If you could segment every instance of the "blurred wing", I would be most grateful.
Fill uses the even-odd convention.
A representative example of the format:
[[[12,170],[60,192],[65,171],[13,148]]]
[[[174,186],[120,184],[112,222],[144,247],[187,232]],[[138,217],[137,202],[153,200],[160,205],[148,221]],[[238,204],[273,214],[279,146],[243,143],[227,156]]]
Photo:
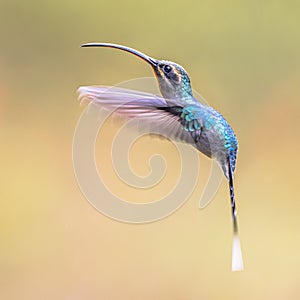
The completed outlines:
[[[101,108],[123,116],[130,119],[134,119],[137,121],[137,125],[143,130],[147,129],[147,132],[158,133],[173,140],[193,144],[197,141],[195,137],[196,131],[190,131],[186,129],[186,125],[181,118],[184,107],[179,102],[167,100],[168,102],[162,97],[148,93],[115,87],[99,86],[90,86],[88,87],[80,87],[78,91],[79,93],[79,100],[91,103]]]

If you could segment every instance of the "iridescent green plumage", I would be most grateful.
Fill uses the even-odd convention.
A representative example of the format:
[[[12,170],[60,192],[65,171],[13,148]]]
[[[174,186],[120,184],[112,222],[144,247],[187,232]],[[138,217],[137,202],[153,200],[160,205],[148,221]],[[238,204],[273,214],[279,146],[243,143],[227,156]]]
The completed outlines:
[[[193,96],[190,80],[188,75],[182,66],[170,61],[154,59],[138,51],[128,47],[115,44],[103,43],[91,43],[82,45],[84,47],[107,47],[119,49],[133,54],[139,57],[151,65],[156,76],[163,99],[157,98],[150,95],[144,95],[141,99],[122,104],[122,107],[118,110],[124,114],[130,116],[142,115],[148,118],[163,120],[162,116],[166,118],[171,126],[175,127],[177,131],[172,133],[171,137],[189,143],[201,152],[209,157],[216,159],[222,168],[225,175],[229,182],[230,193],[235,237],[235,249],[239,245],[238,238],[238,232],[233,182],[233,174],[235,170],[238,147],[237,139],[232,128],[222,115],[217,111],[211,107],[196,100]],[[101,102],[101,105],[109,107],[118,104],[118,100],[114,99],[114,101],[108,102]],[[236,269],[242,268],[242,265],[237,264]],[[109,99],[113,99],[112,95]]]

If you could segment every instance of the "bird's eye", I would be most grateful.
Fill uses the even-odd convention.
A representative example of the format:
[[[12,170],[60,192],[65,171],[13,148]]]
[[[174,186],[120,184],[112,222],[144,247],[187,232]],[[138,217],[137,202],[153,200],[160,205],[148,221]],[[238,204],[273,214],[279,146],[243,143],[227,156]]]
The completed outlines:
[[[163,67],[163,71],[166,73],[170,73],[172,69],[172,67],[168,65],[164,65]]]

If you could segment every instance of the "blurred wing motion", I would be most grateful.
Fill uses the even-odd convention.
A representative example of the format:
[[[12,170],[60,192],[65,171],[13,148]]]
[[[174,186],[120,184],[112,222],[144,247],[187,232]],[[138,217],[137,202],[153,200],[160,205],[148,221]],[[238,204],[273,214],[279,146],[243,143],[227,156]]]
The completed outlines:
[[[102,86],[91,86],[87,87],[80,87],[78,91],[79,93],[79,99],[83,102],[88,102],[101,108],[128,118],[137,120],[139,128],[150,133],[152,132],[160,134],[173,140],[194,144],[199,140],[200,133],[199,126],[196,126],[196,120],[187,120],[181,117],[184,115],[184,108],[181,103],[171,100],[166,101],[165,99],[159,96],[148,93],[132,90],[122,88]]]

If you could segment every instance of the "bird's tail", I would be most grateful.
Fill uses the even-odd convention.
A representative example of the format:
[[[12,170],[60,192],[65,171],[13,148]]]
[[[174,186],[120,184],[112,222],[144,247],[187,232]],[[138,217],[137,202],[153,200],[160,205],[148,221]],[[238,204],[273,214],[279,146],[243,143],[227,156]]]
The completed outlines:
[[[232,252],[232,271],[238,271],[243,270],[243,260],[241,247],[240,242],[238,227],[237,218],[237,213],[235,199],[234,190],[233,177],[232,166],[231,168],[230,158],[228,158],[228,174],[230,194],[232,213],[232,217],[234,234]]]

